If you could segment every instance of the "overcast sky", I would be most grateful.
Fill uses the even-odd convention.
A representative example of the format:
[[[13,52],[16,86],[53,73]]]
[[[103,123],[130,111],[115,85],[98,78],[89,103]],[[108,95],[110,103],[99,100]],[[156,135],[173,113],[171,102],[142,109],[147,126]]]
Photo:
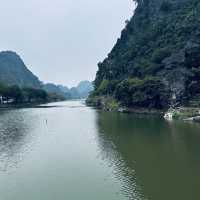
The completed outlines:
[[[132,16],[134,6],[132,0],[45,0],[1,0],[0,13],[0,50],[11,50],[15,51],[21,56],[28,68],[44,82],[52,82],[72,86],[76,85],[80,80],[94,80],[97,68],[97,63],[105,58],[115,43],[120,34],[122,29],[125,25],[125,20]]]

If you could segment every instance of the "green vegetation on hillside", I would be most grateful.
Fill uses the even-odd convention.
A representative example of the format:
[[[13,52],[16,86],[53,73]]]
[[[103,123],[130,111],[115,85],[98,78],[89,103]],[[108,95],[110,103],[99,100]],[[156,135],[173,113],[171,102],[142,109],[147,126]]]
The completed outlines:
[[[41,89],[29,88],[21,88],[15,85],[13,86],[6,86],[1,84],[0,87],[0,101],[1,105],[3,103],[21,104],[28,103],[28,104],[33,103],[44,103],[52,101],[64,100],[62,99],[64,98],[55,94],[50,94],[45,91]]]
[[[99,68],[94,82],[95,88],[89,99],[90,102],[97,97],[106,96],[110,96],[115,99],[123,106],[129,107],[150,108],[155,108],[164,109],[174,105],[180,105],[200,102],[200,4],[199,0],[137,0],[137,8],[133,17],[127,22],[126,26],[116,44],[105,60],[97,65]]]

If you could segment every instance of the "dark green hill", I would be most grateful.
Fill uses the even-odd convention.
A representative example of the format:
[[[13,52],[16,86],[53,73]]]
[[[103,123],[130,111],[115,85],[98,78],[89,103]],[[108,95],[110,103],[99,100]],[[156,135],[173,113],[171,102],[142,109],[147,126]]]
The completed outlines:
[[[0,83],[9,86],[16,85],[20,87],[40,88],[41,84],[41,83],[37,77],[27,68],[22,60],[15,52],[9,51],[3,51],[5,52],[0,52]]]
[[[200,89],[200,0],[138,0],[134,16],[127,22],[126,26],[116,44],[105,60],[98,65],[99,68],[95,80],[95,90],[89,99],[89,103],[94,103],[102,104],[102,99],[108,98],[112,98],[115,103],[126,107],[149,108],[165,109],[173,105],[199,105]]]

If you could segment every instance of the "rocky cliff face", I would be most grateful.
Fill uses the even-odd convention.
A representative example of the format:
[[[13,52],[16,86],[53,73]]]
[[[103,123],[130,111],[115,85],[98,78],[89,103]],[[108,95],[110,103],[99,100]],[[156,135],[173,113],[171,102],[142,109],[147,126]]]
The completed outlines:
[[[0,52],[0,83],[6,85],[10,86],[12,85],[16,85],[20,87],[24,87],[39,88],[41,87],[41,83],[37,77],[30,71],[28,69],[25,65],[21,58],[14,52],[10,51],[3,51],[5,52]]]
[[[166,108],[172,105],[196,103],[194,105],[199,105],[200,87],[200,4],[199,0],[137,0],[137,7],[134,15],[131,20],[127,22],[126,26],[116,44],[105,60],[99,64],[99,69],[96,76],[95,83],[95,91],[91,98],[103,96],[111,96],[122,105],[130,107],[157,108]]]

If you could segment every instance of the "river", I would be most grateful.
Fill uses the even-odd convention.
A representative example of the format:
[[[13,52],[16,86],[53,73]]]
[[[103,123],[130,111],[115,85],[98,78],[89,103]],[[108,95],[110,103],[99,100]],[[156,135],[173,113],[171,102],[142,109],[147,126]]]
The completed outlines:
[[[88,107],[81,101],[68,101],[64,102],[53,103],[46,106],[34,108],[9,109],[0,111],[0,200],[170,200],[177,200],[200,199],[200,125],[180,122],[168,122],[157,116],[143,116],[139,115],[115,113],[99,111]]]

